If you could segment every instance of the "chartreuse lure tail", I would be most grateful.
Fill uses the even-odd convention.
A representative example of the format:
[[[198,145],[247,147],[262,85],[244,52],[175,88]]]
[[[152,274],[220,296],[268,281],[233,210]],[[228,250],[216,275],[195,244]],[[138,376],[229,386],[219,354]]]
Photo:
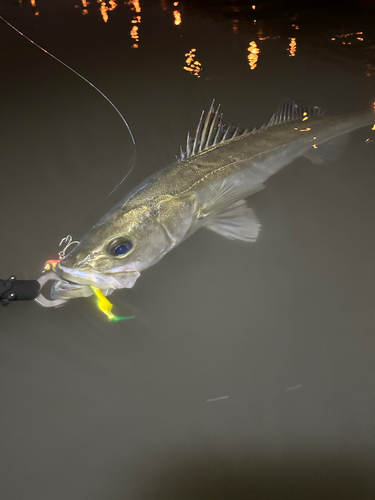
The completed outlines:
[[[122,320],[132,319],[136,316],[121,317],[117,316],[112,313],[112,309],[113,305],[101,291],[100,289],[92,286],[90,287],[96,296],[96,303],[98,307],[108,318],[109,322],[116,322]]]

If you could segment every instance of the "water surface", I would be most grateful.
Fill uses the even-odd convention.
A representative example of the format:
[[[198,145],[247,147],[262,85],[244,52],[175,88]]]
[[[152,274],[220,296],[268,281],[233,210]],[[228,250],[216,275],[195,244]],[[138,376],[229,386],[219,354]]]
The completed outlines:
[[[1,490],[3,499],[73,500],[126,499],[284,499],[301,498],[370,499],[375,495],[374,466],[375,369],[374,364],[375,132],[370,128],[355,131],[344,154],[335,163],[319,166],[301,158],[267,181],[267,188],[249,200],[263,227],[255,244],[230,241],[202,229],[141,276],[133,289],[120,291],[112,295],[118,315],[136,314],[136,320],[108,324],[91,299],[76,300],[59,309],[42,309],[34,303],[15,303],[1,310]],[[148,175],[173,161],[189,130],[193,133],[202,109],[207,109],[214,97],[221,105],[227,122],[258,126],[267,122],[281,100],[288,97],[335,112],[369,108],[375,99],[375,47],[374,14],[370,2],[341,3],[327,11],[321,2],[303,9],[294,2],[261,2],[253,8],[247,1],[190,2],[186,1],[72,2],[38,0],[18,3],[1,2],[1,14],[38,43],[88,78],[114,102],[129,122],[137,142],[137,166],[119,191],[107,196],[126,173],[131,155],[131,142],[125,126],[110,105],[88,85],[6,26],[0,23],[1,225],[0,277],[38,278],[45,260],[56,257],[60,239],[70,233],[77,239],[116,201]]]

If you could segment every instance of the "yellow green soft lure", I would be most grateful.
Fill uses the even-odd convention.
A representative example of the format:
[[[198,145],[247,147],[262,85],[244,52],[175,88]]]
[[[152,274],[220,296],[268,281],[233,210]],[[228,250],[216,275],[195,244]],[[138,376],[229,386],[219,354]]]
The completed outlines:
[[[109,321],[116,322],[121,320],[132,319],[136,316],[120,317],[115,315],[111,312],[113,305],[101,291],[100,289],[92,286],[90,287],[96,296],[96,302],[99,309],[107,316]]]

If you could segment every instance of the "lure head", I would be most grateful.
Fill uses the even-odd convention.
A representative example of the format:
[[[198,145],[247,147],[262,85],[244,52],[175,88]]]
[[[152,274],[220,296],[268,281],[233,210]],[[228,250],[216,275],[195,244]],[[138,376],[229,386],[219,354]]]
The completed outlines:
[[[193,216],[192,206],[195,205],[195,197],[189,196],[181,199],[170,196],[160,198],[148,206],[140,205],[128,209],[125,204],[117,209],[110,212],[105,216],[85,234],[80,243],[62,260],[56,266],[56,272],[64,278],[74,283],[92,286],[103,289],[129,288],[133,287],[141,271],[153,265],[178,243],[179,243],[190,227]]]
[[[56,264],[60,262],[60,259],[57,260],[51,259],[45,262],[42,272],[44,273],[47,272],[54,271]]]

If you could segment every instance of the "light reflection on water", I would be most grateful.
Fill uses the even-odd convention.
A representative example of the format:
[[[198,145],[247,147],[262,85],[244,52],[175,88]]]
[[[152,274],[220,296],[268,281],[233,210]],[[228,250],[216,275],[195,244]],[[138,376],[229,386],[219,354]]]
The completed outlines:
[[[251,70],[253,70],[256,68],[259,57],[260,50],[257,45],[255,41],[251,41],[248,48],[248,53],[249,51],[248,57],[249,65]]]
[[[252,245],[227,240],[200,230],[140,277],[135,287],[112,295],[117,315],[135,315],[137,319],[112,325],[105,322],[90,299],[73,301],[66,307],[46,311],[32,303],[14,304],[0,311],[1,398],[2,494],[5,498],[94,500],[102,498],[156,499],[259,498],[354,498],[373,499],[374,419],[374,242],[375,130],[370,128],[355,132],[344,155],[333,164],[318,166],[301,158],[268,181],[266,188],[249,199],[262,225],[259,241]],[[374,101],[375,52],[373,10],[305,10],[299,5],[279,10],[279,2],[269,2],[203,1],[78,2],[37,0],[2,6],[2,15],[98,86],[119,108],[132,127],[138,145],[138,162],[118,197],[173,160],[188,131],[194,131],[201,112],[215,97],[228,122],[259,126],[268,121],[280,100],[289,97],[336,112],[364,108]],[[1,100],[2,229],[0,277],[37,278],[45,261],[56,254],[61,236],[72,233],[77,240],[117,199],[105,197],[123,177],[132,154],[127,131],[110,106],[87,85],[7,28],[0,24]],[[301,133],[310,127],[307,115]]]
[[[291,37],[293,38],[290,38],[289,51],[289,56],[292,57],[296,56],[297,48],[296,38],[295,37]]]
[[[252,16],[253,30],[258,40],[249,42],[247,57],[251,71],[256,68],[261,50],[257,43],[265,41],[283,39],[290,57],[295,57],[297,53],[297,46],[298,40],[296,36],[285,36],[288,23],[290,28],[297,31],[302,27],[301,37],[305,24],[311,24],[311,20],[301,18],[298,25],[293,21],[299,17],[295,15],[283,19],[278,25],[284,35],[278,35],[273,32],[274,19],[269,20],[263,19],[260,27],[255,15],[257,15],[259,21],[259,14],[265,10],[266,5],[258,4],[258,10],[256,5],[247,6],[240,2],[233,1],[225,6],[225,15],[231,24],[233,34],[238,34],[240,30],[249,31],[249,22]],[[100,13],[101,18],[104,23],[110,22],[110,15],[114,20],[115,8],[118,16],[124,16],[124,10],[116,9],[123,4],[128,7],[132,15],[129,33],[131,40],[131,48],[139,48],[142,0],[128,0],[121,2],[114,0],[94,0],[90,2],[86,0],[81,0],[81,7],[80,11],[83,15]],[[188,10],[189,2],[183,0],[179,2],[169,0],[162,0],[154,3],[162,10],[170,13],[170,21],[176,26],[180,26],[182,22],[181,8]],[[338,42],[344,46],[350,47],[352,44],[365,41],[365,33],[358,30],[354,32],[343,32],[339,34],[332,33],[329,39],[333,42]],[[372,61],[367,64],[367,76],[374,75],[375,59],[373,44],[373,39],[370,32],[370,38],[367,43],[371,49],[367,51]],[[36,7],[36,0],[30,0],[34,14],[39,16],[40,12]],[[198,76],[199,71],[188,64],[188,70]],[[235,15],[241,14],[240,18],[232,18],[231,13]],[[322,38],[327,39],[326,33],[322,33]],[[244,54],[247,49],[243,48]],[[26,6],[26,2],[21,4]],[[214,13],[210,9],[210,14]],[[77,3],[76,8],[80,7]],[[145,5],[149,3],[144,1]]]
[[[201,63],[197,60],[196,59],[196,49],[192,48],[189,52],[185,54],[186,59],[184,69],[189,72],[191,72],[191,73],[199,78],[202,67]]]

